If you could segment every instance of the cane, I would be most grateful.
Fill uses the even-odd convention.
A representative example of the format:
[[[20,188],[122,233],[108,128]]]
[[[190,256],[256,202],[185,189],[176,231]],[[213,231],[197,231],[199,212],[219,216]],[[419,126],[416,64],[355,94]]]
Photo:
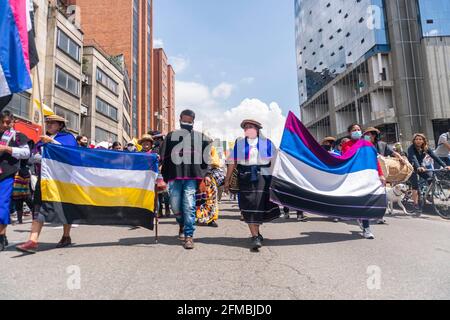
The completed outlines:
[[[159,237],[158,236],[158,231],[159,219],[157,209],[158,211],[158,195],[156,185],[155,186],[155,197],[154,202],[155,220],[155,243],[158,244]]]

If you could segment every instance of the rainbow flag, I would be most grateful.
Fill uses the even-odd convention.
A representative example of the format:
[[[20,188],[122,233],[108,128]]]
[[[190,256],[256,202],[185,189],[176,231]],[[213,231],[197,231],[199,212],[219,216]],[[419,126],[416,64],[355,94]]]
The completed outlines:
[[[157,155],[144,153],[129,153],[73,147],[68,147],[51,144],[44,145],[41,174],[41,184],[43,205],[41,211],[48,218],[46,222],[57,222],[65,224],[75,223],[93,225],[122,225],[141,226],[153,230],[154,221],[155,185],[158,172],[158,162]]]
[[[378,219],[384,216],[387,205],[386,192],[378,176],[377,163],[377,152],[371,143],[362,140],[343,156],[339,157],[333,155],[324,150],[295,115],[290,113],[287,120],[277,159],[274,168],[271,190],[271,201],[290,208],[332,217],[348,219]]]

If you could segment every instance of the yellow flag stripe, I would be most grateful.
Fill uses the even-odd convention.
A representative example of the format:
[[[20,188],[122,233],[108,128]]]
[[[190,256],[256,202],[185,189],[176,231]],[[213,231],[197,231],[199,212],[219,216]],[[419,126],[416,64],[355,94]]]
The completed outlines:
[[[153,212],[154,208],[155,193],[152,191],[134,188],[110,187],[103,187],[81,186],[54,180],[47,180],[45,179],[41,181],[42,197],[42,201],[68,203],[78,205],[83,205],[105,207],[129,207],[146,209]]]

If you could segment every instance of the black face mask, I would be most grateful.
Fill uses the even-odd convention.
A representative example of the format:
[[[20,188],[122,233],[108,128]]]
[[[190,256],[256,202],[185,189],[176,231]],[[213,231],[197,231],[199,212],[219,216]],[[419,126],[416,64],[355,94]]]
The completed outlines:
[[[192,131],[193,129],[193,124],[188,124],[181,122],[180,123],[181,130],[182,129],[189,131]]]
[[[332,147],[329,145],[322,145],[322,148],[329,152],[330,151],[332,150]]]

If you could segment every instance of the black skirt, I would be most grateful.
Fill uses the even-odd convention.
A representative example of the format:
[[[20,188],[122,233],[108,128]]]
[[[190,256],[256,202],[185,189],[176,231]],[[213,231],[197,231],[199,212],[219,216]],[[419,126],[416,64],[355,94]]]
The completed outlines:
[[[246,223],[249,224],[255,224],[259,225],[278,219],[281,213],[278,205],[270,201],[270,186],[272,178],[270,175],[262,175],[260,171],[260,167],[257,167],[257,176],[255,176],[255,170],[252,175],[251,167],[247,166],[238,166],[239,176],[238,175],[239,185],[239,203],[242,214]]]

